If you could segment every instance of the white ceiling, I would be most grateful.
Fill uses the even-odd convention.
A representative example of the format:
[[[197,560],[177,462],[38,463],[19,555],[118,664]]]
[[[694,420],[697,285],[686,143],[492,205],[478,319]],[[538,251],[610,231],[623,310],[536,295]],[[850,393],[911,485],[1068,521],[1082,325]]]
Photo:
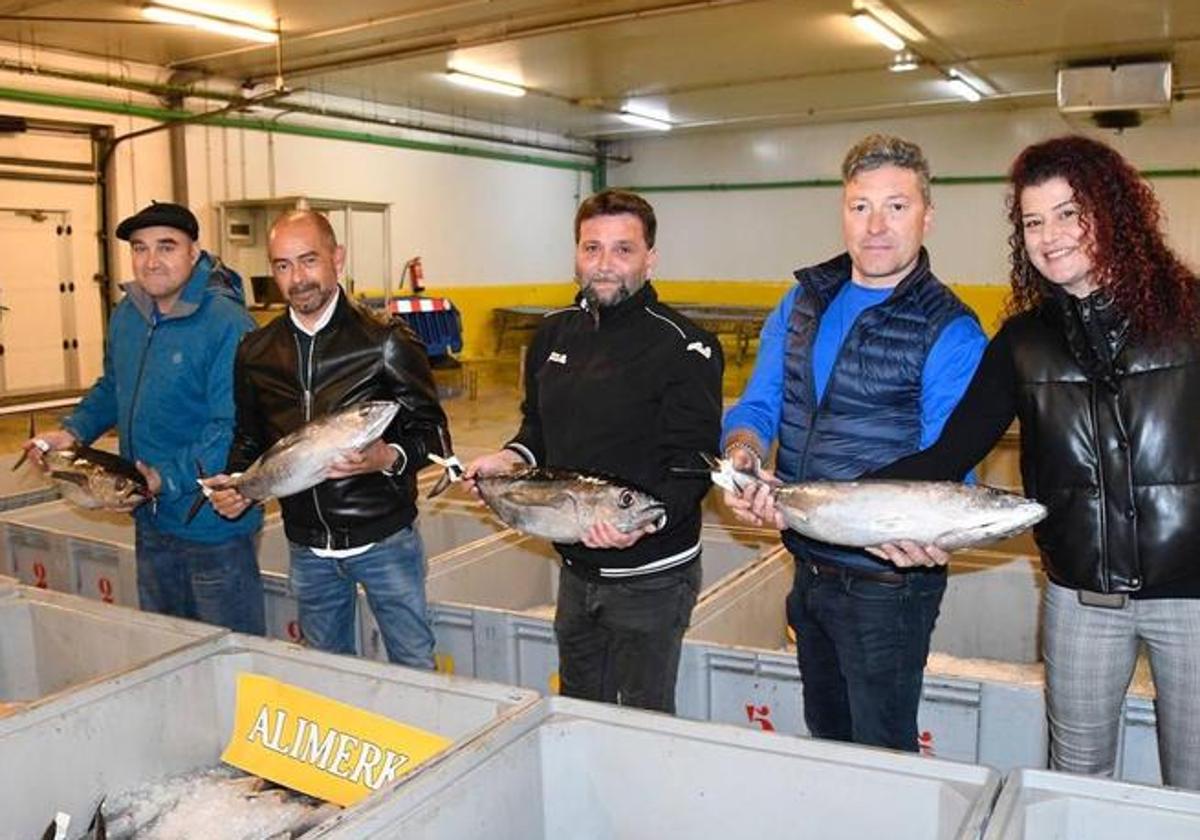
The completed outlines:
[[[1173,60],[1177,94],[1200,93],[1200,3],[1196,0],[863,0],[906,29],[924,66],[903,75],[887,70],[893,55],[850,23],[853,0],[598,0],[592,3],[560,0],[364,0],[339,4],[321,0],[220,0],[281,21],[283,76],[290,87],[505,126],[594,138],[631,132],[615,113],[632,100],[667,114],[681,129],[851,119],[951,108],[1022,107],[1052,103],[1056,69],[1069,61],[1164,55]],[[275,49],[140,21],[140,2],[61,0],[0,0],[0,40],[148,63],[220,77],[270,84],[276,73]],[[520,100],[462,90],[446,82],[444,70],[452,66],[522,83],[533,92]],[[995,95],[979,105],[966,105],[948,89],[943,72],[962,67],[994,88]],[[33,18],[82,18],[78,23]]]

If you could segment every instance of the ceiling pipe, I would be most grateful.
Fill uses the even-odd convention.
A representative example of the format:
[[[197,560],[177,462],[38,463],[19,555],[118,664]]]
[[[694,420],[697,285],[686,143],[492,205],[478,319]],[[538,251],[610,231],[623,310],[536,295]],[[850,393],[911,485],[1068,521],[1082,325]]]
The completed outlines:
[[[406,41],[427,42],[422,45],[396,48],[391,46],[362,56],[351,55],[345,58],[330,58],[307,64],[298,62],[283,68],[289,77],[300,76],[440,53],[455,49],[461,49],[539,36],[587,29],[597,26],[755,2],[762,0],[689,0],[642,9],[579,18],[552,24],[539,24],[514,27],[509,17],[494,22],[496,31],[491,34],[472,37],[460,37],[451,32],[430,36],[409,37]],[[263,75],[252,70],[250,81],[263,82]],[[360,46],[330,53],[345,52],[354,53],[365,49]],[[490,22],[471,24],[468,30],[476,30]]]
[[[482,131],[439,127],[404,120],[372,116],[345,110],[297,103],[281,99],[276,105],[284,110],[307,115],[403,130],[407,130],[507,146],[594,159],[596,153],[595,146],[590,140],[580,139],[581,147],[495,136]],[[136,81],[90,73],[37,66],[0,59],[0,71],[42,76],[76,82],[99,85],[165,98],[175,96],[228,103],[246,102],[245,97],[238,94],[204,90],[198,87]],[[629,157],[609,156],[612,162],[629,162]]]
[[[287,38],[289,45],[346,34],[365,29],[437,15],[471,7],[491,4],[494,0],[459,0],[438,6],[359,21],[354,23],[322,30],[316,30],[304,33],[288,34]],[[215,59],[257,51],[271,47],[263,44],[249,44],[169,63],[167,66],[175,69],[192,67],[197,64]]]

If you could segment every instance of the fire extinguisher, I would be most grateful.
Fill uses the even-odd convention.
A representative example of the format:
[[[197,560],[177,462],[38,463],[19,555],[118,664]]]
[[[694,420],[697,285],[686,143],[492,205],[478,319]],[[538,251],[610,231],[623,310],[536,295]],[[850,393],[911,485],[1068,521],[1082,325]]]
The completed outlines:
[[[424,277],[423,273],[423,269],[420,256],[416,256],[407,261],[404,265],[402,272],[402,276],[408,279],[412,293],[416,295],[424,291],[423,281]]]

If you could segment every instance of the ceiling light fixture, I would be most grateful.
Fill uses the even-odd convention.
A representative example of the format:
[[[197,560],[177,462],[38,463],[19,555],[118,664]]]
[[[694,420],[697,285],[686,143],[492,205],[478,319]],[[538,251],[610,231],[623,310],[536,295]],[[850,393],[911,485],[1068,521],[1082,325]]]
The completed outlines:
[[[891,72],[900,73],[915,70],[919,67],[919,62],[916,56],[912,52],[906,51],[896,53],[889,68]]]
[[[968,102],[979,102],[983,97],[982,93],[973,86],[956,71],[951,69],[948,77],[946,81],[954,93]]]
[[[519,85],[453,69],[446,72],[448,80],[460,86],[485,92],[512,97],[522,97],[527,93],[526,88]]]
[[[200,13],[169,8],[160,5],[152,4],[144,7],[141,11],[142,17],[155,22],[190,27],[213,33],[261,43],[276,43],[279,37],[277,32],[267,30],[254,26]]]
[[[631,110],[627,108],[623,108],[618,113],[619,118],[626,123],[638,127],[651,129],[659,131],[670,131],[673,127],[672,123],[659,117],[649,115]]]
[[[894,52],[898,52],[904,49],[906,45],[904,39],[867,11],[857,11],[850,15],[851,19],[858,28],[872,37],[881,44]]]

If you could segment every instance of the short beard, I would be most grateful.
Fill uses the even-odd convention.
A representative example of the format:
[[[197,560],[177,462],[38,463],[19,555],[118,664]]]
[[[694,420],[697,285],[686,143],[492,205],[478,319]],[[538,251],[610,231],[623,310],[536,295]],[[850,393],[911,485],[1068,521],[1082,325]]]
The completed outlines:
[[[318,296],[315,304],[301,308],[293,299],[314,290],[320,291],[320,284],[306,284],[295,288],[288,295],[289,303],[296,312],[303,315],[308,315],[322,310],[327,304],[334,293],[334,289],[328,290],[328,293]]]

